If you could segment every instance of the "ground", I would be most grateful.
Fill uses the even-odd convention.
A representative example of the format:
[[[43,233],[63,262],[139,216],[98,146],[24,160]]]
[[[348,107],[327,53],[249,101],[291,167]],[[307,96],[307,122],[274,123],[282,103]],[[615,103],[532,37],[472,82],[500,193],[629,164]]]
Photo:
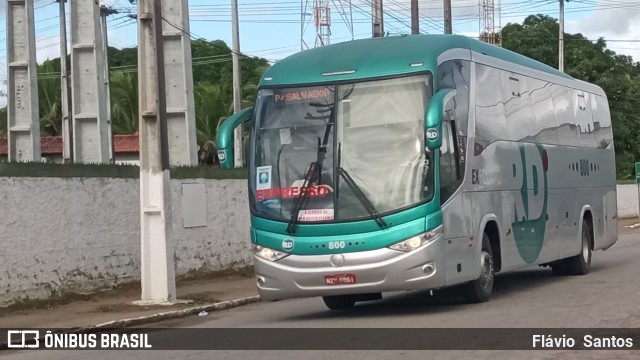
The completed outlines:
[[[177,281],[177,297],[181,300],[188,300],[190,303],[183,303],[170,306],[159,305],[153,306],[144,306],[134,305],[133,301],[140,299],[140,283],[133,283],[117,289],[90,294],[81,294],[68,295],[62,298],[39,301],[31,301],[0,309],[0,322],[3,328],[28,328],[32,327],[67,328],[91,326],[110,321],[149,315],[165,311],[178,310],[205,304],[257,295],[253,274],[248,270],[240,273],[222,274],[209,274],[203,275],[196,279]]]

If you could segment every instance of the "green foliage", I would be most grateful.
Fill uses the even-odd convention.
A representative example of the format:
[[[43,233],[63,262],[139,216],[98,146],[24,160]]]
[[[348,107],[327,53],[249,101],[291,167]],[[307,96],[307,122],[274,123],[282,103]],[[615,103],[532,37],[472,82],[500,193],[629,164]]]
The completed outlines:
[[[7,122],[7,107],[0,109],[0,137],[2,137],[6,136],[8,123]]]
[[[37,67],[39,76],[38,85],[38,94],[40,121],[40,130],[42,135],[61,135],[62,127],[61,87],[61,82],[60,77],[55,75],[60,73],[60,59],[48,60]]]
[[[112,120],[112,128],[114,134],[130,134],[135,133],[138,129],[138,80],[137,73],[133,72],[113,72],[110,77],[111,114]]]
[[[604,90],[608,97],[613,127],[617,173],[618,179],[629,179],[634,177],[634,162],[640,160],[640,63],[633,61],[631,57],[617,54],[606,48],[606,41],[601,38],[594,42],[590,41],[581,34],[565,34],[565,72],[575,78],[596,84]],[[531,15],[524,20],[523,24],[509,24],[502,29],[503,47],[522,54],[557,68],[558,64],[558,43],[559,25],[554,18],[544,15]]]

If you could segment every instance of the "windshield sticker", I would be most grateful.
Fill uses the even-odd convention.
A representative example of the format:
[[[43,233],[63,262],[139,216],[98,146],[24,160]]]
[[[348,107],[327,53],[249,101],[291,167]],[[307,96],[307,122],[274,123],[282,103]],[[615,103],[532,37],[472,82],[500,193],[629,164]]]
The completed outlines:
[[[299,197],[308,191],[309,192],[308,197],[324,197],[334,191],[329,185],[312,185],[307,187],[290,187],[267,189],[258,189],[256,192],[256,200],[260,201],[279,198],[287,199]]]
[[[283,128],[279,130],[280,138],[280,144],[283,145],[287,145],[292,143],[291,135],[291,131],[290,128]]]
[[[325,98],[330,96],[330,90],[327,88],[321,88],[317,89],[295,90],[285,90],[280,93],[275,93],[273,98],[275,103],[286,103]]]
[[[305,221],[309,222],[318,221],[326,221],[334,219],[334,209],[308,209],[304,210],[300,210],[298,217],[298,221]]]
[[[265,189],[271,189],[271,184],[272,166],[262,166],[256,168],[256,189],[262,190]]]

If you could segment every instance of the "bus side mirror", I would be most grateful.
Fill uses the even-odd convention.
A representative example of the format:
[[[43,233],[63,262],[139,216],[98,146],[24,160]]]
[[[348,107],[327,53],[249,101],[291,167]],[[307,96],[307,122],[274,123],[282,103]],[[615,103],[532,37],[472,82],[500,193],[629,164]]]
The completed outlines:
[[[229,117],[222,123],[217,132],[216,141],[218,149],[218,157],[221,167],[225,169],[234,169],[234,152],[233,141],[234,143],[233,135],[235,128],[248,121],[251,120],[253,113],[253,108],[248,108],[243,110],[242,110]]]
[[[443,89],[436,92],[429,102],[425,114],[426,147],[431,150],[439,149],[442,144],[442,124],[446,109],[451,109],[452,107],[450,103],[456,94],[456,90],[450,89]]]

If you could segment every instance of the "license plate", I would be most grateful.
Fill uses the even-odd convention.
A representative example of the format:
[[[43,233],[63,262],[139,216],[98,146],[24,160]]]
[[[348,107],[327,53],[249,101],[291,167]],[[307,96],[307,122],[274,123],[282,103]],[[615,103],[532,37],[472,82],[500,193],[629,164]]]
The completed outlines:
[[[354,274],[348,273],[350,274],[342,274],[326,275],[324,276],[325,284],[328,285],[342,285],[355,284],[356,282],[356,278],[355,274]]]

